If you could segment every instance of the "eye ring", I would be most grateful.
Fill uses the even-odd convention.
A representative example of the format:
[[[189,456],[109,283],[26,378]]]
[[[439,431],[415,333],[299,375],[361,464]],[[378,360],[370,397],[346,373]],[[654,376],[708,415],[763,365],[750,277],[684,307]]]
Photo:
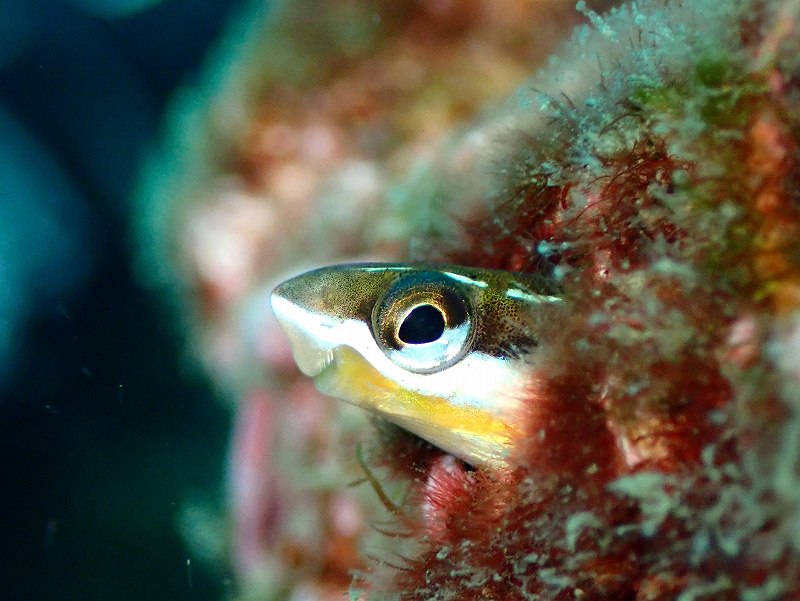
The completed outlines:
[[[372,333],[379,347],[394,364],[414,373],[432,373],[443,370],[461,359],[471,348],[475,331],[474,312],[468,297],[460,285],[434,272],[418,272],[399,279],[374,306],[372,314]]]

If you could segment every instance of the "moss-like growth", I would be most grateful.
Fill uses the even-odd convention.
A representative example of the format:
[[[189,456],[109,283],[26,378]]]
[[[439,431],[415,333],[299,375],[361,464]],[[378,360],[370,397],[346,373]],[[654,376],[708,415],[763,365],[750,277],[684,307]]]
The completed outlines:
[[[486,211],[463,218],[461,245],[423,245],[427,257],[495,268],[536,272],[557,281],[572,309],[546,340],[546,393],[530,399],[529,439],[515,459],[520,470],[501,476],[479,472],[460,478],[461,488],[435,498],[449,519],[396,576],[392,594],[375,591],[373,598],[428,599],[795,599],[800,597],[798,524],[800,497],[791,483],[800,470],[797,342],[800,338],[798,99],[795,47],[784,40],[800,18],[796,8],[759,2],[692,2],[634,2],[602,18],[592,14],[594,28],[579,31],[569,47],[511,103],[475,126],[482,132],[493,119],[513,124],[498,136],[496,194]]]

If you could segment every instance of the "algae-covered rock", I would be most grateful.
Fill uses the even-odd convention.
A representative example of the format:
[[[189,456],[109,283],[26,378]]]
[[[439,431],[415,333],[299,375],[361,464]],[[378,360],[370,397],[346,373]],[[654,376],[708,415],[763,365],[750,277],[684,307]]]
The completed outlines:
[[[334,597],[347,588],[353,568],[352,599],[743,599],[798,599],[798,530],[800,275],[798,184],[798,2],[651,1],[624,3],[603,16],[579,2],[587,21],[538,73],[542,13],[515,3],[336,4],[336,8],[311,2],[280,8],[229,41],[243,41],[242,59],[219,63],[209,97],[187,96],[176,112],[173,141],[154,163],[142,195],[150,204],[143,266],[166,265],[160,283],[183,286],[180,306],[205,365],[239,405],[232,457],[233,557],[245,598]],[[507,469],[473,468],[397,429],[380,426],[377,437],[360,414],[331,405],[296,376],[285,344],[267,314],[267,293],[282,272],[352,257],[437,261],[538,274],[559,289],[568,310],[538,341],[537,383],[525,405],[526,432]]]

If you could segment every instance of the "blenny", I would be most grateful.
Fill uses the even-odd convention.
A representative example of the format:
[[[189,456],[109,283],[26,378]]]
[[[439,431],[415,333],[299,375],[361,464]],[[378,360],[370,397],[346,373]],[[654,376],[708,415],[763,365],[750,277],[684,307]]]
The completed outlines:
[[[502,271],[438,264],[402,264],[367,263],[334,265],[303,273],[277,286],[271,297],[273,311],[289,337],[295,361],[302,372],[312,378],[321,392],[363,407],[472,465],[504,465],[524,428],[522,408],[540,350],[539,335],[552,310],[563,303],[552,286],[531,276]]]

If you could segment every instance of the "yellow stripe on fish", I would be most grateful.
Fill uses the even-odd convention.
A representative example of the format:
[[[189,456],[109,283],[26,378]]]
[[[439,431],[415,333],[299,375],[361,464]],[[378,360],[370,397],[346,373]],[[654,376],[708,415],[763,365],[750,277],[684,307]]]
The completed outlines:
[[[321,391],[374,412],[471,464],[504,464],[513,445],[523,431],[521,406],[527,396],[539,343],[537,336],[551,309],[561,304],[560,298],[547,292],[544,282],[508,272],[445,265],[369,264],[336,265],[304,273],[279,285],[272,294],[272,308],[291,341],[294,358],[302,371],[313,379]]]

